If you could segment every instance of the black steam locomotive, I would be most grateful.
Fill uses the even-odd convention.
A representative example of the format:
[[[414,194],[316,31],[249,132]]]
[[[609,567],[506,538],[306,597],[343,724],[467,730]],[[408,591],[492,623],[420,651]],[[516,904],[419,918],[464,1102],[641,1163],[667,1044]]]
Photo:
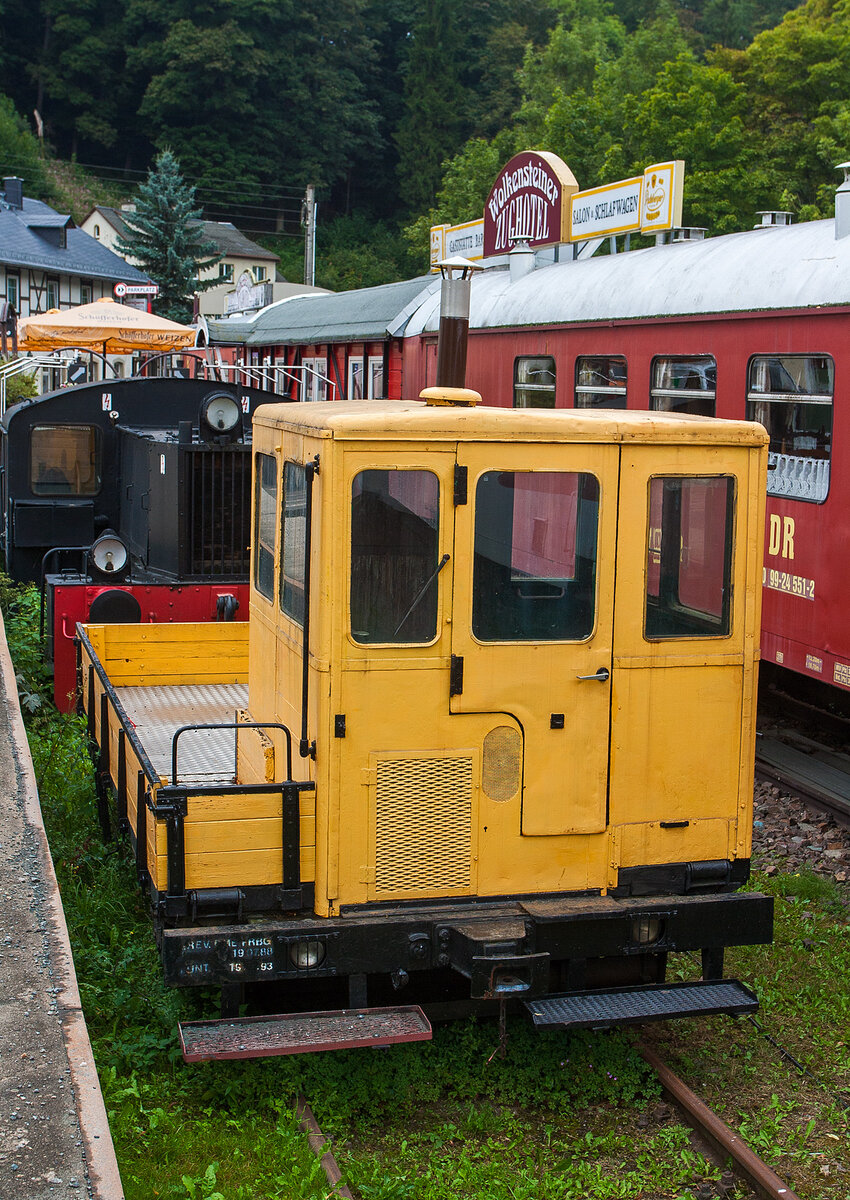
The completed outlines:
[[[68,708],[75,685],[73,634],[76,622],[145,622],[247,619],[251,496],[251,414],[270,394],[257,388],[196,378],[131,378],[66,388],[8,408],[0,424],[0,498],[3,514],[1,541],[11,579],[41,583],[46,650],[54,665],[54,691],[58,706]]]

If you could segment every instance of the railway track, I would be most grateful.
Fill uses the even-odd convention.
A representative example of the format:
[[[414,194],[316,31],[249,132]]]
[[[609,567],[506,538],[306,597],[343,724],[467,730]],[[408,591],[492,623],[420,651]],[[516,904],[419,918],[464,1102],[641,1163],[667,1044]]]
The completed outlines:
[[[644,1045],[638,1044],[637,1051],[656,1074],[666,1097],[672,1102],[698,1138],[722,1165],[732,1161],[733,1170],[725,1172],[718,1184],[701,1189],[698,1193],[699,1200],[713,1200],[732,1195],[739,1181],[747,1185],[759,1200],[800,1200],[799,1196],[765,1163],[745,1144],[740,1135],[723,1122],[656,1053]],[[323,1134],[305,1096],[299,1096],[296,1106],[296,1114],[302,1129],[307,1135],[311,1150],[319,1157],[329,1186],[328,1200],[359,1200],[346,1184],[328,1140]]]
[[[777,783],[827,812],[843,825],[850,827],[850,717],[825,708],[784,690],[771,689],[762,692],[760,699],[760,726],[756,744],[756,773],[762,778]]]

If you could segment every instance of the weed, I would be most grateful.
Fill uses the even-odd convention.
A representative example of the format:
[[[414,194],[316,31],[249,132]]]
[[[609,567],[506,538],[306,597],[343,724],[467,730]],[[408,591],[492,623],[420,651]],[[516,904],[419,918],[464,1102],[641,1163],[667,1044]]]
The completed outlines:
[[[493,1200],[616,1200],[649,1195],[691,1197],[717,1172],[691,1149],[687,1131],[679,1125],[636,1128],[637,1111],[653,1104],[658,1086],[626,1037],[616,1034],[543,1035],[512,1021],[506,1058],[491,1058],[499,1037],[493,1023],[471,1021],[437,1029],[432,1043],[370,1051],[184,1066],[175,1031],[179,1018],[212,1012],[213,993],[165,988],[150,925],[128,856],[101,841],[84,723],[55,711],[38,639],[39,601],[34,589],[16,588],[0,577],[0,601],[23,695],[33,698],[24,710],[49,838],[68,920],[81,993],[128,1200],[173,1197],[194,1200],[317,1200],[327,1194],[326,1179],[291,1110],[296,1094],[307,1093],[342,1166],[362,1200],[444,1200],[477,1196]],[[777,896],[776,947],[742,947],[729,954],[730,971],[756,983],[766,1026],[837,1090],[850,1085],[846,1031],[850,1009],[848,929],[840,895],[803,875],[768,881]],[[732,1095],[741,1108],[735,1118],[748,1140],[778,1161],[818,1173],[806,1195],[842,1197],[840,1166],[831,1193],[821,1168],[843,1153],[843,1143],[826,1140],[846,1135],[847,1113],[827,1097],[791,1104],[780,1098],[789,1093],[788,1075],[767,1056],[754,1027],[718,1018],[687,1026],[653,1027],[661,1037],[681,1040],[688,1075],[720,1103]],[[695,965],[680,955],[670,970],[692,978]]]

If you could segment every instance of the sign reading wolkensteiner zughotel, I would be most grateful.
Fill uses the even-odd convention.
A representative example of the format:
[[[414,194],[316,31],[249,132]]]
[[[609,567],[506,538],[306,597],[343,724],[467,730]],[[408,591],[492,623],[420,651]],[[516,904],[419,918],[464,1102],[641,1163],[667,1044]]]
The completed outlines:
[[[516,241],[522,240],[539,247],[568,241],[569,198],[578,191],[578,184],[568,166],[555,154],[544,151],[526,151],[513,157],[499,173],[486,202],[484,216],[484,257],[509,252]]]

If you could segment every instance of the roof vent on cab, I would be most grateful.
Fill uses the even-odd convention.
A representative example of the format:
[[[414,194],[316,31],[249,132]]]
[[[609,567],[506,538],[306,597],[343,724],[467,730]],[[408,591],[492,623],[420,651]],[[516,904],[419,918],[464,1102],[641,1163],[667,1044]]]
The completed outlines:
[[[755,214],[762,219],[754,227],[755,229],[778,226],[787,226],[791,224],[793,215],[790,211],[782,210],[760,210]]]
[[[704,240],[707,231],[706,227],[680,227],[672,229],[671,238],[674,243],[700,241]]]
[[[420,392],[420,399],[424,400],[427,406],[439,406],[472,407],[482,402],[481,394],[471,389],[446,387],[428,387]]]

